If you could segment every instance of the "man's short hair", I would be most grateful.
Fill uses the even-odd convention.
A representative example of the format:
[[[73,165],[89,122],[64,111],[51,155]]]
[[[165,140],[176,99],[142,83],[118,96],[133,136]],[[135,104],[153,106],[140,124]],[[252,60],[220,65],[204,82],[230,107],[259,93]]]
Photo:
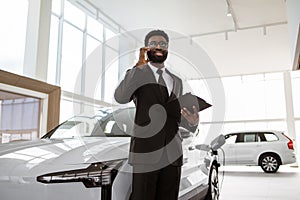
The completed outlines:
[[[164,31],[160,30],[153,30],[151,31],[145,36],[145,41],[144,39],[145,46],[148,46],[149,39],[153,36],[158,36],[156,35],[164,37],[169,44],[169,38],[168,36]]]

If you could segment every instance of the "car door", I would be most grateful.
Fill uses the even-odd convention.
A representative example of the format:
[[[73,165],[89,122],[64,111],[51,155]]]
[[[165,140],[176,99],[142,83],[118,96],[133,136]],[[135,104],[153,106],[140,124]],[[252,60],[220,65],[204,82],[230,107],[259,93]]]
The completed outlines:
[[[257,133],[253,132],[248,132],[250,133],[243,133],[239,134],[235,145],[236,157],[236,164],[239,165],[252,165],[256,164],[257,150],[257,144],[258,146],[257,139]]]
[[[260,132],[262,133],[258,133],[258,144],[256,145],[257,151],[257,155],[260,155],[265,152],[281,152],[283,146],[286,149],[287,146],[286,143],[285,143],[281,145],[279,144],[281,143],[277,142],[279,139],[274,133],[270,132]]]
[[[223,164],[225,160],[225,165],[232,165],[236,164],[236,153],[235,146],[237,138],[237,134],[229,134],[225,135],[225,143],[222,148],[224,151],[224,156],[223,153],[220,149],[218,155],[219,155],[220,163],[222,163]]]

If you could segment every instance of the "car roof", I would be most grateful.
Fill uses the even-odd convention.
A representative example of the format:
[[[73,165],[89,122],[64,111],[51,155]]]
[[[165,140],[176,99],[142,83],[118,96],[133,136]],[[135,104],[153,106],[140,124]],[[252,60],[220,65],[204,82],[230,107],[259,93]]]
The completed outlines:
[[[284,133],[284,131],[274,130],[248,130],[250,131],[246,130],[248,131],[243,131],[231,132],[225,133],[225,135],[232,134],[236,134],[251,133],[264,133],[268,132],[275,133]]]

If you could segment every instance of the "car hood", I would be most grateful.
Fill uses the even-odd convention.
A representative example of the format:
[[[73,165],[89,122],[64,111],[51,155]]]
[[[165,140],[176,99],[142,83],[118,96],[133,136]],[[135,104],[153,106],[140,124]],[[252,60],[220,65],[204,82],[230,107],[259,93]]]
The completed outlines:
[[[118,159],[125,159],[128,157],[129,147],[129,142],[130,138],[107,138],[109,137],[94,138],[82,137],[84,138],[55,140],[44,139],[35,141],[25,142],[19,142],[0,145],[0,180],[14,176],[34,176],[42,173],[46,173],[65,170],[69,170],[88,167],[90,163],[100,162]]]

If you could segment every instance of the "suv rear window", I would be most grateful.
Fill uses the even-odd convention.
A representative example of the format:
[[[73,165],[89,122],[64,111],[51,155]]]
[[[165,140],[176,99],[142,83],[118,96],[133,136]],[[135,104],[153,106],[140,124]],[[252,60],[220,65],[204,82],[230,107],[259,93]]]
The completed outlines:
[[[278,138],[275,134],[271,133],[264,133],[264,135],[266,139],[266,141],[277,141],[278,139]]]
[[[266,142],[266,141],[268,142],[273,141],[277,141],[278,139],[278,137],[273,133],[270,132],[266,133],[258,133],[258,141],[261,142]]]

